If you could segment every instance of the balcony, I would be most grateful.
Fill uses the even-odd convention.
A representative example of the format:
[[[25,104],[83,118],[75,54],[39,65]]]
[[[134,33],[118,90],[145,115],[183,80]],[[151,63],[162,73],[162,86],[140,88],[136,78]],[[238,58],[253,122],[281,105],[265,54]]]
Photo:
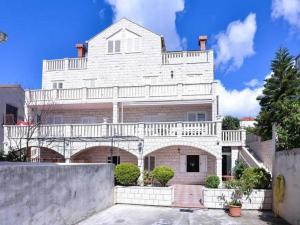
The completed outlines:
[[[86,138],[111,137],[137,137],[142,139],[153,138],[180,137],[201,137],[206,138],[213,137],[218,138],[223,141],[223,145],[234,146],[244,146],[245,138],[245,130],[233,130],[221,131],[221,122],[205,121],[207,122],[179,122],[157,123],[126,123],[112,124],[108,123],[94,124],[72,124],[50,125],[42,125],[35,127],[31,126],[18,126],[6,125],[4,126],[5,140],[20,138],[27,138],[30,132],[30,138]]]
[[[49,60],[44,60],[43,63],[43,71],[48,72],[55,71],[74,70],[79,70],[86,69],[87,67],[87,63],[88,59],[86,58],[67,58],[63,59]]]
[[[108,102],[112,102],[114,100],[126,102],[127,101],[145,101],[168,100],[191,100],[196,98],[197,100],[202,99],[211,100],[215,90],[215,83],[195,83],[193,84],[181,84],[159,85],[130,86],[108,87],[84,88],[59,89],[49,90],[33,90],[27,91],[26,96],[27,96],[26,100],[31,103],[43,104],[44,103],[80,103]]]
[[[212,62],[213,58],[213,54],[212,51],[175,51],[173,52],[163,52],[162,55],[162,63],[163,65],[178,64],[184,64],[184,63],[188,64],[199,63],[203,63]]]

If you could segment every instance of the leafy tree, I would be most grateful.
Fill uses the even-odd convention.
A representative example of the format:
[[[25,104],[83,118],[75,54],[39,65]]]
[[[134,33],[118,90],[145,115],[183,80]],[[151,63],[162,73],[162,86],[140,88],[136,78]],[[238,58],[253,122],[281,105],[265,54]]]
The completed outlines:
[[[240,127],[240,122],[238,118],[231,116],[226,116],[223,118],[222,125],[222,129],[225,130],[238,130]]]
[[[284,128],[288,126],[286,120],[292,117],[291,113],[297,113],[293,112],[287,113],[290,111],[292,102],[295,108],[294,102],[300,101],[300,74],[298,70],[294,67],[294,60],[293,56],[291,56],[286,48],[280,48],[271,64],[272,74],[270,78],[266,79],[262,96],[258,97],[259,103],[261,107],[261,111],[256,119],[257,123],[256,128],[256,133],[261,136],[263,140],[267,140],[272,138],[272,124],[274,123],[283,129],[281,133],[290,132]]]

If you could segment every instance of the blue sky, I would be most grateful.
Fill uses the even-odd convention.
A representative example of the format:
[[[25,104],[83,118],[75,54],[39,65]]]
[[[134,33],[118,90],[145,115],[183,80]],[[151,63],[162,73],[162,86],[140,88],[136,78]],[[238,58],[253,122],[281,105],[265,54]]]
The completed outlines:
[[[10,39],[4,44],[0,44],[0,83],[19,83],[25,88],[37,89],[41,87],[42,60],[76,56],[75,44],[83,42],[110,25],[116,20],[125,16],[165,36],[167,48],[171,49],[184,49],[193,50],[198,49],[197,39],[200,34],[208,34],[208,47],[215,50],[216,65],[215,78],[220,81],[219,85],[222,102],[221,106],[224,114],[245,115],[255,115],[259,109],[255,97],[260,93],[263,80],[270,72],[270,62],[276,50],[281,46],[287,47],[293,55],[300,54],[300,0],[212,0],[208,1],[200,0],[81,0],[53,0],[49,1],[31,0],[24,1],[8,0],[0,0],[0,30],[6,32]],[[235,105],[241,110],[232,110]]]

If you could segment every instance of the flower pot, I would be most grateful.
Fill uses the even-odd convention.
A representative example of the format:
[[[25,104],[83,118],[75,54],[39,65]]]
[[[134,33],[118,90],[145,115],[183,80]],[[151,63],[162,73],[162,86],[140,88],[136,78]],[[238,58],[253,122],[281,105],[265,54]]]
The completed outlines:
[[[229,205],[229,215],[233,217],[240,217],[241,215],[241,206]]]

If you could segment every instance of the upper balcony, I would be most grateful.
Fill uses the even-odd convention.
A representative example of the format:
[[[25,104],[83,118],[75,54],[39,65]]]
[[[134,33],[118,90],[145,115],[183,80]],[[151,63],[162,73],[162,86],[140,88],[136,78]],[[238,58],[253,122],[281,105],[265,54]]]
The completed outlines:
[[[206,51],[178,51],[162,52],[162,65],[188,64],[203,63],[213,62],[213,52],[208,50]],[[43,60],[43,71],[46,72],[58,71],[75,70],[83,70],[88,68],[88,58],[85,57],[81,58],[69,58],[49,60]]]
[[[155,85],[133,86],[98,87],[92,88],[57,89],[49,90],[31,90],[26,92],[26,99],[31,105],[56,104],[63,104],[86,103],[117,102],[147,101],[162,101],[166,100],[170,101],[183,100],[206,100],[211,101],[215,92],[215,82],[211,83],[178,84],[162,85]]]
[[[212,62],[213,60],[213,51],[175,51],[171,52],[163,52],[162,55],[162,64],[165,65],[184,64],[204,63]]]

